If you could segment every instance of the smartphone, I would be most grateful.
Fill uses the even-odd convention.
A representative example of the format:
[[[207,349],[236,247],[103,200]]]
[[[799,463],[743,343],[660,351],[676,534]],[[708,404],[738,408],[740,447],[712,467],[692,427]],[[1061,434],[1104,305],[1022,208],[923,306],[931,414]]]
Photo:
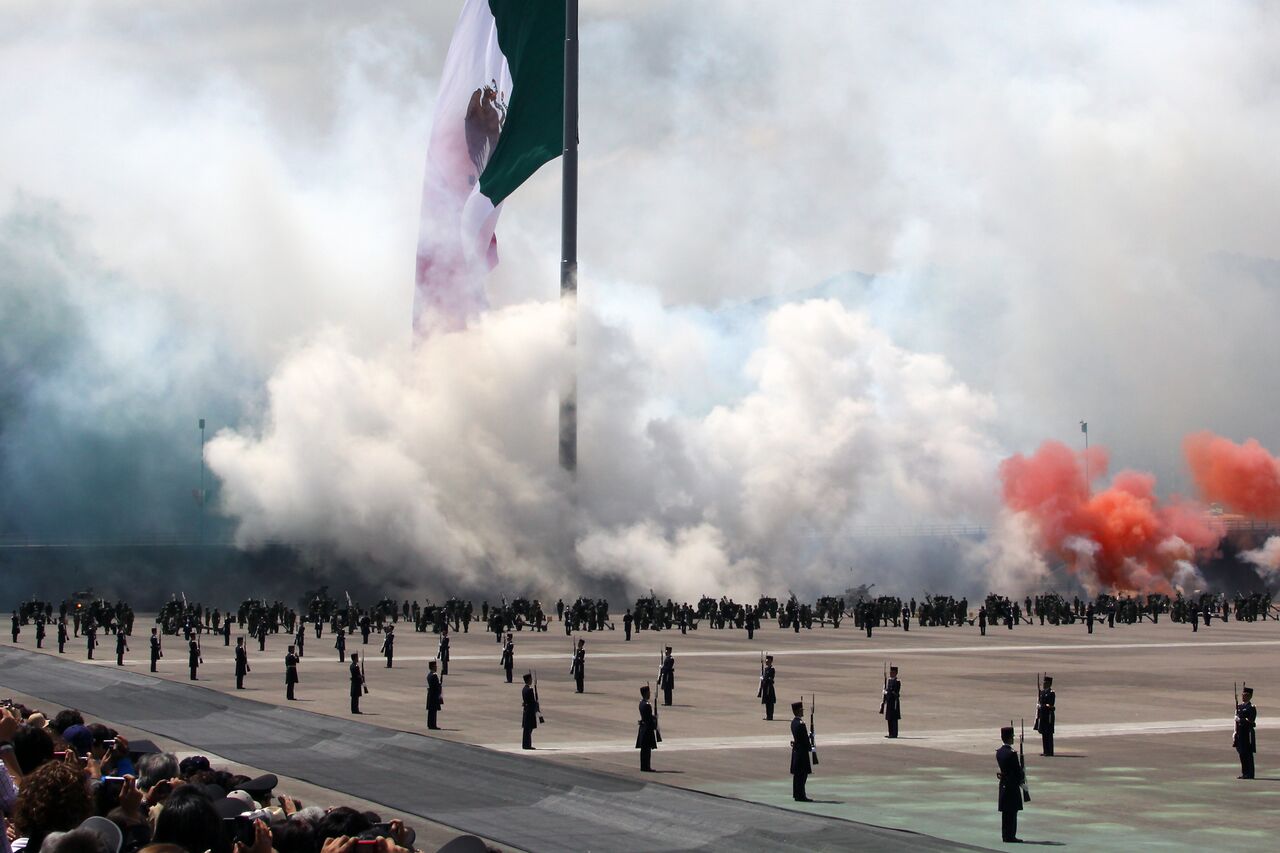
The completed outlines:
[[[110,749],[114,748],[116,744],[116,739],[108,739],[103,741],[104,746]]]
[[[100,780],[104,784],[109,784],[117,786],[122,786],[126,778],[122,776],[105,776]]]
[[[68,754],[68,751],[55,751],[53,754],[56,759],[61,760],[65,760]]]

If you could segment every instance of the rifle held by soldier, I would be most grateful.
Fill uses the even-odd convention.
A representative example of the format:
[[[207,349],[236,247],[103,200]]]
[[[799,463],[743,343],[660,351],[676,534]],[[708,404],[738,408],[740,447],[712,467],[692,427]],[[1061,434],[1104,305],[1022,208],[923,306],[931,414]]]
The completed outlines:
[[[536,669],[533,672],[533,688],[535,699],[535,711],[536,711],[539,724],[546,724],[540,708],[540,702],[538,690],[538,681],[536,673]]]
[[[814,718],[814,714],[816,709],[816,694],[811,694],[809,729],[810,748],[812,763],[815,767],[819,764],[819,760],[816,745],[816,730]]]
[[[1025,736],[1025,719],[1020,720],[1019,753],[1019,762],[1022,776],[1021,789],[1023,802],[1031,802],[1031,797],[1027,780],[1025,760],[1023,747],[1023,743]]]

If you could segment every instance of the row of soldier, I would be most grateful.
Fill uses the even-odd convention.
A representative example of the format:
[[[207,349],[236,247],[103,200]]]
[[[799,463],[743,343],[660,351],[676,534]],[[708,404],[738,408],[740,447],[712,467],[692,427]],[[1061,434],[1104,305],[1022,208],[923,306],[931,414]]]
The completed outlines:
[[[998,807],[1002,814],[1002,835],[1005,841],[1016,841],[1017,815],[1028,799],[1024,761],[1012,759],[1012,727],[1001,727],[1001,746],[997,753],[999,786]],[[808,801],[806,781],[818,759],[811,709],[809,725],[804,724],[802,703],[792,703],[790,772],[793,778],[793,796],[800,801]],[[1254,779],[1257,710],[1252,704],[1253,688],[1246,686],[1236,705],[1233,745],[1241,763],[1240,779]],[[444,704],[444,678],[449,671],[449,635],[447,623],[440,635],[436,658],[429,662],[425,681],[427,729],[438,730],[438,716]],[[652,771],[652,754],[662,740],[658,710],[647,684],[639,689],[637,747],[642,771]],[[1043,757],[1053,757],[1057,699],[1051,675],[1038,679],[1033,730],[1041,735]],[[902,712],[902,683],[897,665],[886,665],[879,713],[887,724],[886,738],[898,738]],[[521,698],[522,748],[533,749],[532,734],[543,718],[534,672],[524,674]],[[763,655],[757,693],[766,720],[773,720],[778,693],[778,674],[772,655]],[[306,636],[305,625],[300,624],[284,658],[284,677],[287,700],[295,700]],[[674,650],[669,644],[661,651],[656,681],[664,706],[672,706],[676,683]],[[360,700],[370,690],[360,654],[351,653],[349,666],[351,714],[361,714]],[[571,649],[569,670],[579,694],[585,691],[587,642],[580,637]],[[189,678],[196,681],[203,657],[199,632],[186,624]],[[251,669],[245,636],[238,637],[235,654],[236,689],[243,689]],[[503,639],[499,664],[511,684],[515,661],[515,641],[510,631]],[[391,669],[394,659],[394,626],[386,625],[379,651]],[[155,672],[163,654],[163,635],[153,627],[150,640],[151,671]],[[346,637],[356,629],[352,626],[349,631],[336,630],[334,646],[340,663],[346,660]],[[129,650],[126,631],[116,630],[116,664],[124,666],[124,654]],[[96,643],[97,625],[85,624],[88,656],[91,660]],[[67,622],[58,620],[60,653],[67,642]],[[229,644],[231,617],[226,615],[221,626],[224,644]],[[44,619],[37,619],[37,646],[43,645]],[[258,622],[260,640],[265,637],[266,619]],[[14,616],[14,641],[18,639],[18,618]],[[1086,617],[1092,608],[1085,604]],[[369,631],[362,634],[367,644]]]

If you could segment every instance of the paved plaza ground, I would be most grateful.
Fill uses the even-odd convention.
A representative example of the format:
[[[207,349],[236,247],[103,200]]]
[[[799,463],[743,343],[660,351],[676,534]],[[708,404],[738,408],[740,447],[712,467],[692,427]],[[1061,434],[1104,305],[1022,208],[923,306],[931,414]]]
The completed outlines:
[[[851,623],[796,633],[767,625],[750,642],[743,631],[639,632],[628,644],[619,630],[582,633],[588,648],[586,694],[575,694],[569,671],[570,640],[557,622],[548,633],[516,633],[516,684],[506,685],[492,634],[454,634],[439,737],[516,754],[529,763],[552,762],[641,780],[634,743],[638,686],[656,679],[661,645],[673,645],[677,663],[675,705],[661,710],[662,745],[655,755],[656,782],[991,847],[999,846],[994,757],[999,726],[1026,719],[1028,768],[1033,800],[1021,817],[1024,839],[1089,849],[1247,849],[1265,847],[1280,817],[1280,770],[1271,732],[1280,722],[1267,711],[1280,686],[1280,622],[1214,624],[1193,634],[1190,626],[1166,622],[1085,631],[1084,625],[993,627],[981,638],[976,627],[878,629],[870,640]],[[375,656],[381,637],[362,647],[358,632],[347,649],[370,653],[363,724],[423,733],[425,663],[435,655],[437,636],[398,628],[394,669]],[[264,654],[250,641],[251,675],[240,697],[348,718],[347,674],[327,629],[320,640],[308,634],[297,703],[285,703],[283,678],[284,635],[271,636]],[[789,799],[787,702],[816,697],[820,764],[809,783],[810,805]],[[1230,746],[1233,680],[1256,686],[1259,711],[1258,780],[1238,782],[1239,765]],[[1058,698],[1057,756],[1043,759],[1033,731],[1036,672],[1053,674]],[[536,753],[520,753],[520,672],[537,670],[546,725],[535,732]],[[888,742],[878,710],[884,663],[899,665],[903,684],[902,738]],[[200,687],[235,693],[231,650],[218,638],[204,639]],[[774,722],[764,722],[756,694],[760,652],[774,653],[780,706]],[[168,636],[159,678],[187,681],[185,643]],[[125,669],[146,675],[149,616],[136,622]],[[69,643],[66,656],[91,666],[114,668],[114,639],[105,636],[94,663],[86,663],[83,640]],[[34,650],[34,631],[28,626],[17,645]]]

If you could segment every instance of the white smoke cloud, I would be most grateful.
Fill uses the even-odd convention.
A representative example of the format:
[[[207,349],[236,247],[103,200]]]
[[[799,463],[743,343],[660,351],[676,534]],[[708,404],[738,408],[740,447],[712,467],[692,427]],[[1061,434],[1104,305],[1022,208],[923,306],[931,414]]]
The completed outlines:
[[[728,589],[747,595],[789,586],[809,592],[831,583],[857,551],[847,534],[861,524],[885,520],[886,506],[907,518],[962,518],[975,511],[999,453],[986,434],[994,403],[956,381],[944,360],[900,350],[861,314],[832,301],[817,300],[775,308],[763,321],[763,339],[745,361],[746,393],[696,413],[678,409],[667,395],[683,375],[701,374],[717,335],[690,319],[668,345],[655,345],[643,328],[606,324],[590,312],[582,318],[584,347],[610,341],[609,356],[599,364],[583,358],[580,474],[576,485],[557,467],[557,400],[571,364],[564,318],[557,304],[531,304],[492,311],[473,329],[428,338],[412,355],[360,356],[336,336],[315,342],[289,358],[270,382],[262,431],[223,431],[208,445],[208,464],[223,482],[225,510],[241,520],[240,537],[247,544],[273,539],[324,544],[344,556],[369,558],[388,571],[445,578],[473,589],[498,580],[536,591],[563,574],[625,580],[632,590],[653,587],[686,597]],[[622,393],[593,393],[610,385]]]
[[[1276,582],[1280,575],[1280,536],[1270,536],[1260,548],[1245,551],[1239,554],[1239,559],[1252,565],[1260,578],[1269,584]]]

